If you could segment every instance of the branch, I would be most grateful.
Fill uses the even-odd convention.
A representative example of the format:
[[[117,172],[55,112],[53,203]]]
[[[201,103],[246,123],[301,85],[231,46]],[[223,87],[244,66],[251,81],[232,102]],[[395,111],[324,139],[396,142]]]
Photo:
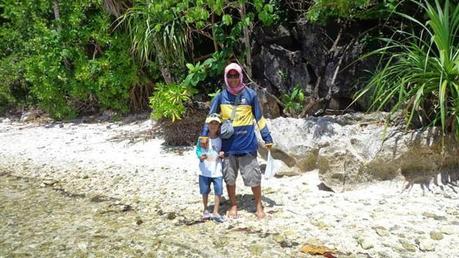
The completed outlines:
[[[334,52],[337,50],[337,48],[336,50],[339,41],[342,35],[343,29],[343,27],[341,27],[339,32],[332,46],[329,50],[329,53]]]
[[[322,99],[319,99],[318,90],[321,80],[321,78],[323,77],[319,76],[314,87],[313,95],[309,99],[309,103],[308,103],[304,106],[302,111],[299,116],[300,117],[304,117],[306,114],[313,106],[322,101]]]

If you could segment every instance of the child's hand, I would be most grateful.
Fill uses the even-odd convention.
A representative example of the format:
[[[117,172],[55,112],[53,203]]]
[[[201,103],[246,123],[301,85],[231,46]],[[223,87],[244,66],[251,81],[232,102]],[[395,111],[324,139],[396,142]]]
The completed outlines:
[[[208,147],[208,138],[200,138],[200,142],[201,148],[203,148],[207,149]]]
[[[219,157],[222,158],[224,158],[224,152],[222,151],[219,152]]]
[[[203,161],[207,159],[207,155],[206,154],[202,154],[200,158],[200,161]]]

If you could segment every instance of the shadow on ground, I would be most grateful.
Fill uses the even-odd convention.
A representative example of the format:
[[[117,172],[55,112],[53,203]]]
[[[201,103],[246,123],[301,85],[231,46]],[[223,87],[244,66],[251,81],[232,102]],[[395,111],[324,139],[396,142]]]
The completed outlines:
[[[410,191],[415,185],[419,185],[423,191],[432,191],[432,187],[439,187],[442,191],[448,188],[452,190],[454,193],[458,193],[458,189],[459,187],[458,183],[459,179],[459,168],[444,168],[434,175],[425,174],[421,175],[417,174],[413,175],[408,174],[404,174],[406,182],[403,191]]]

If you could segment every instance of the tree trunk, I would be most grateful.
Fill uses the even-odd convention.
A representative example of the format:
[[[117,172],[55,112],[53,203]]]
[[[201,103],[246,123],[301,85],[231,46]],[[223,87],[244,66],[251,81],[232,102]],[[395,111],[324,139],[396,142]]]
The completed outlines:
[[[60,13],[59,2],[58,0],[53,0],[53,9],[55,20],[56,20],[58,24],[58,28],[57,26],[58,31],[61,31],[60,17]]]
[[[245,49],[245,70],[248,76],[252,77],[252,71],[251,66],[252,64],[251,55],[250,34],[252,29],[252,25],[247,25],[249,26],[244,26],[243,31],[243,42]],[[241,5],[240,12],[241,20],[244,20],[246,15],[246,10],[245,5],[243,2]]]
[[[156,54],[157,60],[159,64],[160,68],[160,71],[164,80],[167,84],[173,83],[174,81],[168,65],[161,51],[158,51]],[[160,49],[157,42],[155,42],[154,46],[155,44],[156,49]]]
[[[218,51],[218,45],[216,41],[215,28],[215,18],[213,12],[212,15],[212,38],[214,46],[214,50],[215,52]]]

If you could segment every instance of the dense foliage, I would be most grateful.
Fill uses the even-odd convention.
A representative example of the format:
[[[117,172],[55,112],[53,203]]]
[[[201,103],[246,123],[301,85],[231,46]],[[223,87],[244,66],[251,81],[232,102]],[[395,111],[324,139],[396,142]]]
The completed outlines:
[[[195,94],[208,98],[220,90],[223,69],[228,62],[235,61],[242,65],[250,79],[252,73],[254,32],[257,27],[274,27],[281,23],[288,26],[305,17],[309,23],[343,25],[370,20],[383,34],[383,47],[368,55],[381,55],[381,64],[358,97],[371,94],[371,109],[405,110],[407,124],[441,125],[444,131],[455,131],[459,136],[459,111],[458,66],[459,46],[457,36],[459,28],[459,8],[456,1],[422,0],[413,1],[379,0],[191,0],[84,0],[77,1],[49,0],[18,1],[13,0],[1,0],[0,8],[0,114],[11,108],[19,109],[38,106],[58,120],[108,109],[122,113],[150,108],[155,119],[165,118],[175,121],[182,118]],[[283,102],[284,115],[297,115],[303,108],[308,97],[301,88],[295,87],[289,93],[277,97]],[[412,18],[413,9],[418,13]],[[369,40],[367,34],[362,41]],[[425,14],[418,15],[421,9]]]
[[[314,2],[307,12],[307,17],[310,21],[323,23],[332,19],[357,20],[374,19],[386,15],[395,10],[396,6],[401,1],[397,0],[314,0]]]
[[[395,31],[394,37],[381,39],[387,44],[382,48],[370,54],[380,54],[383,58],[379,69],[374,74],[368,85],[357,97],[360,97],[367,93],[371,94],[371,110],[389,109],[393,112],[403,110],[408,125],[418,124],[423,125],[440,125],[444,133],[453,131],[459,138],[459,37],[459,5],[453,5],[449,0],[443,1],[435,0],[432,4],[427,1],[418,4],[428,18],[426,22],[413,18],[410,14],[398,13],[400,17],[420,28],[420,30],[399,30]]]
[[[91,112],[98,108],[111,109],[119,111],[127,111],[129,104],[129,89],[139,82],[138,67],[129,54],[130,39],[125,34],[113,32],[111,24],[112,20],[107,13],[103,11],[100,1],[93,0],[75,1],[48,1],[44,0],[30,1],[22,1],[4,0],[1,8],[2,26],[1,33],[2,37],[0,66],[1,92],[16,92],[16,101],[25,104],[36,104],[57,118],[71,117],[83,112]]]
[[[236,59],[250,71],[251,61],[250,33],[257,22],[269,26],[278,19],[275,2],[259,0],[251,1],[242,0],[234,1],[209,0],[205,1],[174,1],[168,0],[158,1],[148,0],[134,1],[133,7],[118,19],[118,25],[125,28],[130,36],[134,52],[141,62],[155,62],[159,64],[162,76],[166,85],[157,88],[156,93],[150,100],[154,118],[162,118],[179,119],[185,112],[185,102],[190,98],[183,98],[183,92],[190,93],[202,82],[221,75],[224,67],[229,59]],[[172,103],[167,99],[174,97],[177,101]]]

